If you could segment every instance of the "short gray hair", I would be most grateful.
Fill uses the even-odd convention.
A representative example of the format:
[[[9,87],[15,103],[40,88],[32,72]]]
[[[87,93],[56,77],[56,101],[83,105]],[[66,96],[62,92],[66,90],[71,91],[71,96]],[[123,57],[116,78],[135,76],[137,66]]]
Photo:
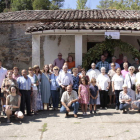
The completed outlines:
[[[104,68],[103,66],[101,69],[102,72],[102,70],[106,70],[105,66]]]
[[[130,66],[128,69],[129,72],[131,68],[135,71],[135,67],[134,66]]]

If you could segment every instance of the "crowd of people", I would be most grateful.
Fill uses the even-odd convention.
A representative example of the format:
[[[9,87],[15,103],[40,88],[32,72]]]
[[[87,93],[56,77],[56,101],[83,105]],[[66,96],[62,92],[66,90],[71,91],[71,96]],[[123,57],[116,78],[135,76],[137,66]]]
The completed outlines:
[[[109,105],[115,105],[115,110],[122,110],[122,113],[128,112],[136,108],[137,108],[140,113],[140,64],[138,58],[135,58],[135,63],[132,65],[128,62],[127,57],[120,54],[118,60],[114,55],[112,58],[108,56],[108,52],[105,52],[101,57],[101,61],[97,62],[97,64],[93,63],[91,64],[91,68],[87,71],[79,65],[80,66],[75,67],[75,63],[72,56],[68,56],[68,59],[65,61],[62,57],[61,53],[58,54],[58,58],[54,60],[54,64],[45,65],[42,70],[36,65],[33,67],[29,67],[28,70],[23,69],[20,76],[18,67],[14,67],[12,71],[2,67],[2,61],[0,61],[0,94],[2,109],[2,113],[7,116],[7,122],[10,122],[10,116],[13,115],[17,118],[23,118],[26,113],[28,116],[37,115],[40,110],[44,110],[46,106],[48,111],[52,104],[53,106],[53,110],[57,110],[60,106],[60,113],[66,113],[66,117],[68,116],[70,111],[74,109],[74,116],[76,119],[79,108],[82,110],[83,115],[87,115],[88,105],[89,107],[90,114],[94,113],[95,115],[97,109],[96,105],[100,105],[100,109],[107,109]]]

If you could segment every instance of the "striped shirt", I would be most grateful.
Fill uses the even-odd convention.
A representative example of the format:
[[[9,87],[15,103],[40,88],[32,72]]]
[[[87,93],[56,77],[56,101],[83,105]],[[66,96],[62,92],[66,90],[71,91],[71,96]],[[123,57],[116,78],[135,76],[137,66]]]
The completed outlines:
[[[17,79],[18,86],[20,90],[31,90],[31,89],[32,84],[30,79],[27,75],[28,78],[26,78],[28,79],[24,78],[24,76],[22,76]]]

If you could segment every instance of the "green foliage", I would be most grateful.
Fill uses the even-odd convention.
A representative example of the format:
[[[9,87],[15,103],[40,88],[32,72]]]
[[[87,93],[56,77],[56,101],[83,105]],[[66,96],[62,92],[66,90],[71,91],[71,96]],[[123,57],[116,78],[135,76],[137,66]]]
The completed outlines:
[[[0,12],[4,12],[3,11],[6,7],[5,1],[4,0],[0,0]]]
[[[50,10],[57,10],[63,7],[64,0],[51,0],[50,3],[51,3],[50,6]]]
[[[33,10],[49,10],[50,2],[49,0],[34,0],[33,5]]]
[[[87,0],[77,0],[77,8],[75,8],[80,10],[81,9],[90,9],[86,6]]]
[[[11,3],[12,11],[16,11],[27,10],[33,10],[32,4],[32,0],[12,0],[12,5]]]
[[[108,51],[111,55],[114,55],[115,48],[119,49],[121,53],[128,52],[126,53],[131,53],[133,57],[136,57],[140,59],[140,54],[138,50],[130,44],[127,43],[120,40],[114,40],[110,38],[106,38],[106,40],[102,42],[97,44],[92,48],[84,55],[83,62],[83,66],[86,70],[87,69],[89,65],[93,62],[95,62],[96,59],[99,60],[101,55],[102,55],[104,51]]]
[[[140,10],[140,0],[100,0],[99,5],[98,4],[97,8],[102,9],[110,9],[125,10]]]

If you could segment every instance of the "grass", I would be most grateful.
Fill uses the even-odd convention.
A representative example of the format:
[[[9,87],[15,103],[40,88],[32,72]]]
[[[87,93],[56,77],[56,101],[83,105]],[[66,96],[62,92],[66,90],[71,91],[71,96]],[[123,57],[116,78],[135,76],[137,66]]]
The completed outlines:
[[[129,132],[129,130],[124,131],[127,132]]]
[[[43,136],[43,133],[48,130],[46,129],[47,127],[47,123],[44,123],[42,127],[42,129],[38,129],[41,131],[41,135],[40,140],[42,140]]]

